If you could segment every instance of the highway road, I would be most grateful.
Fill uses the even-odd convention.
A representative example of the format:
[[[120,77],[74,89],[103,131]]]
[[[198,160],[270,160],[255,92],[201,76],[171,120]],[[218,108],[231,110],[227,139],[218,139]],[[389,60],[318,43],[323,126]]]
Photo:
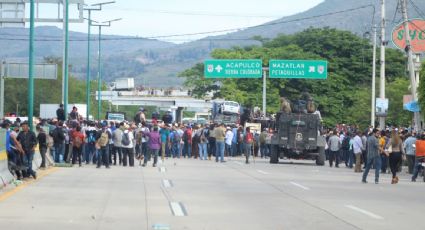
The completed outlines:
[[[425,212],[425,205],[421,203],[425,190],[425,182],[411,183],[408,175],[403,173],[399,184],[391,186],[389,174],[382,174],[380,184],[369,183],[365,184],[361,183],[361,176],[344,167],[340,168],[319,167],[308,161],[296,161],[292,164],[269,165],[266,160],[256,159],[257,162],[246,165],[243,158],[233,158],[224,163],[191,159],[167,160],[155,168],[150,165],[145,168],[138,166],[132,168],[116,167],[97,169],[93,166],[66,168],[55,168],[40,172],[41,178],[18,187],[0,191],[0,224],[9,230],[20,229],[59,229],[63,230],[122,229],[180,229],[207,230],[242,229],[371,229],[375,230],[406,229],[418,229],[425,225],[422,219]],[[372,171],[368,180],[373,183]]]

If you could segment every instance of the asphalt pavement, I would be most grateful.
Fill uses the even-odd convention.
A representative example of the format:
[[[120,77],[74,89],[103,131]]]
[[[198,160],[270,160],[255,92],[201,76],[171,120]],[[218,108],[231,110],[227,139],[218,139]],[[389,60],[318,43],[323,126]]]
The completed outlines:
[[[361,175],[348,168],[330,168],[326,166],[316,166],[312,161],[295,161],[272,165],[265,160],[259,159],[246,165],[243,158],[233,158],[224,163],[218,163],[196,159],[169,159],[154,168],[151,163],[145,169],[137,164],[134,168],[113,166],[110,170],[105,168],[97,169],[91,165],[69,168],[57,168],[42,172],[43,176],[36,181],[32,181],[16,188],[0,191],[0,224],[9,230],[20,229],[59,229],[63,230],[122,229],[215,229],[219,230],[230,229],[381,229],[418,229],[425,225],[422,219],[425,209],[421,201],[421,195],[425,194],[425,183],[419,180],[415,183],[410,182],[409,175],[402,173],[399,184],[391,185],[390,174],[381,175],[380,184],[369,183],[365,184],[361,183]],[[374,171],[369,173],[369,181],[374,182]]]

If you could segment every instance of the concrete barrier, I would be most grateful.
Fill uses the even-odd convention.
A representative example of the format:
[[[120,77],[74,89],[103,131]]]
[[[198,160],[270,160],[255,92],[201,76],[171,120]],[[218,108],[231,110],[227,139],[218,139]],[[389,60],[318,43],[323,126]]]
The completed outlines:
[[[10,172],[8,168],[8,158],[5,146],[6,136],[6,131],[2,129],[0,131],[0,189],[4,187],[5,187],[12,182],[14,178],[12,174]]]

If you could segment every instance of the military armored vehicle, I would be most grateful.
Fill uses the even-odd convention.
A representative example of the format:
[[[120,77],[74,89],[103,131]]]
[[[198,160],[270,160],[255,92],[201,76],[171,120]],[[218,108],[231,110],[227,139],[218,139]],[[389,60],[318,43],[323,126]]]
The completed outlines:
[[[275,131],[271,141],[271,148],[270,163],[274,164],[279,162],[279,159],[284,157],[290,159],[310,159],[315,160],[317,165],[324,165],[325,159],[325,149],[326,141],[325,137],[321,135],[321,131],[322,127],[321,122],[321,117],[319,112],[311,109],[308,109],[309,105],[304,100],[304,103],[297,102],[296,106],[292,106],[295,110],[287,108],[276,114]]]

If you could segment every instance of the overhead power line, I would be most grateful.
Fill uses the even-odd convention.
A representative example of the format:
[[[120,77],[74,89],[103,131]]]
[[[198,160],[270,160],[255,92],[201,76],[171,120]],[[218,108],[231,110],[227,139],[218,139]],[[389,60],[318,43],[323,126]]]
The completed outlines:
[[[222,33],[238,31],[242,30],[258,28],[290,23],[297,22],[319,18],[324,17],[340,14],[351,12],[371,7],[375,10],[375,6],[371,4],[367,4],[369,5],[364,5],[359,7],[338,11],[331,12],[323,14],[306,17],[299,18],[288,20],[272,22],[254,26],[246,27],[242,27],[230,29],[217,30],[193,33],[176,34],[168,35],[164,35],[144,37],[128,37],[106,38],[101,39],[107,41],[126,40],[154,39],[159,39],[189,36],[205,35],[212,34],[218,34]],[[58,35],[56,39],[44,39],[48,36],[41,36],[41,38],[36,38],[36,41],[63,41]],[[0,38],[0,40],[20,40],[25,41],[29,38]],[[87,41],[87,39],[70,39],[70,41]],[[6,34],[12,36],[25,36],[27,35],[10,34]],[[250,37],[242,40],[252,40]],[[241,40],[243,39],[234,39],[237,40]],[[230,38],[225,40],[231,40]],[[50,36],[53,38],[55,36]]]

